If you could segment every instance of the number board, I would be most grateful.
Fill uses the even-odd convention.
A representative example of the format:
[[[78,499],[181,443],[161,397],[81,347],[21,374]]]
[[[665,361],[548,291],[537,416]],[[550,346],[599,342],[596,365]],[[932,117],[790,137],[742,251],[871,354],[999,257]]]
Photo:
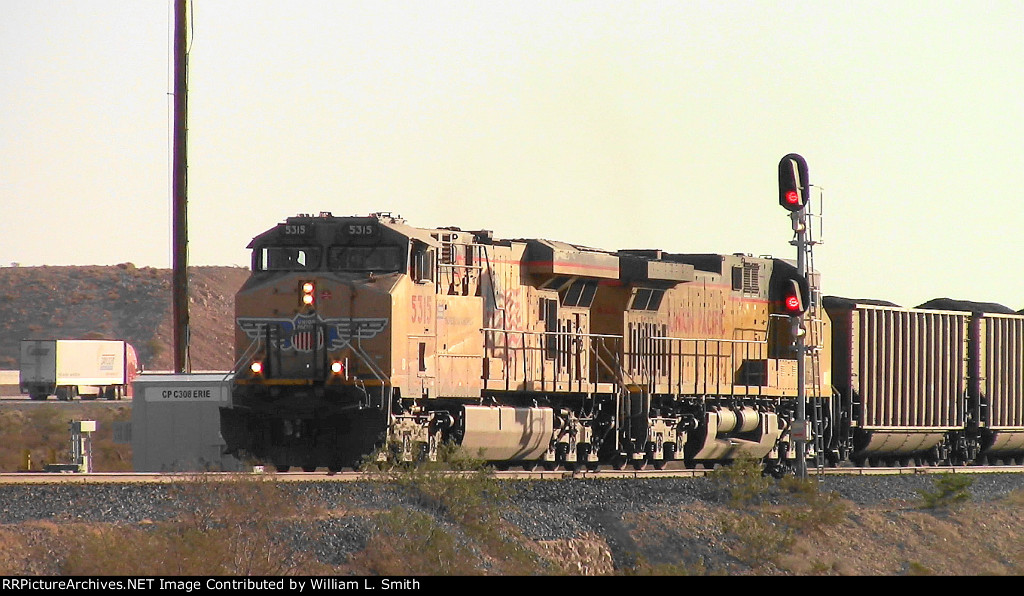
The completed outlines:
[[[340,236],[347,242],[363,240],[374,240],[380,237],[381,233],[380,225],[376,222],[371,222],[363,221],[361,222],[348,222],[341,224],[340,231]]]
[[[277,226],[278,237],[285,241],[292,240],[305,242],[310,240],[315,239],[315,226],[311,223],[284,223]]]

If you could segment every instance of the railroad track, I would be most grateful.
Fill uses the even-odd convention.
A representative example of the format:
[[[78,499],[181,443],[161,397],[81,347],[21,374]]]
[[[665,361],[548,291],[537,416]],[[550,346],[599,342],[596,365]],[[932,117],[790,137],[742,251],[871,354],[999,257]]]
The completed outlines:
[[[55,484],[59,483],[106,484],[129,483],[177,483],[197,480],[208,481],[230,481],[242,478],[272,478],[276,481],[285,482],[359,481],[371,479],[375,474],[365,472],[345,471],[333,474],[325,472],[241,473],[207,472],[203,473],[143,473],[135,472],[61,473],[31,472],[0,473],[0,484]],[[494,476],[501,479],[541,480],[631,478],[640,479],[702,477],[710,474],[711,470],[696,469],[630,470],[601,469],[596,471],[495,471]],[[957,474],[1024,473],[1024,466],[937,466],[933,467],[915,467],[827,468],[820,471],[810,470],[809,476],[823,475],[834,476],[879,476]]]

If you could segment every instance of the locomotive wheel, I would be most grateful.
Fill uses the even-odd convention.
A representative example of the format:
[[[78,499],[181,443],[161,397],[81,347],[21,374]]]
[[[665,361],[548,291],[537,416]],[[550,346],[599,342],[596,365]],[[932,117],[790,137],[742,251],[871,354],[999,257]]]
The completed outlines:
[[[612,458],[610,463],[613,469],[618,470],[624,470],[628,462],[626,457],[621,454],[617,454]]]
[[[524,471],[531,472],[536,470],[538,466],[538,462],[534,460],[532,461],[526,461],[522,462],[521,466]]]
[[[669,461],[675,460],[676,452],[675,444],[671,443],[666,443],[663,448],[663,459],[654,459],[654,465],[655,469],[661,470],[665,468]]]
[[[645,470],[650,462],[650,460],[646,456],[645,458],[636,460],[632,460],[632,466],[636,471]]]
[[[586,445],[582,445],[577,448],[577,469],[582,468],[592,471],[596,471],[598,468],[598,463],[589,461],[589,457],[591,452],[591,447]]]

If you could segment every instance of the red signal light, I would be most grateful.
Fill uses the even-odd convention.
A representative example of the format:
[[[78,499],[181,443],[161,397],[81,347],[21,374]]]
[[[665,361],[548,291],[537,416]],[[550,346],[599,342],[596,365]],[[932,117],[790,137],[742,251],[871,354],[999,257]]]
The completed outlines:
[[[809,288],[805,278],[795,273],[791,273],[781,286],[781,306],[784,313],[790,316],[798,316],[805,312],[809,304]]]
[[[794,190],[786,191],[785,200],[787,204],[796,206],[800,206],[800,198],[798,192]]]

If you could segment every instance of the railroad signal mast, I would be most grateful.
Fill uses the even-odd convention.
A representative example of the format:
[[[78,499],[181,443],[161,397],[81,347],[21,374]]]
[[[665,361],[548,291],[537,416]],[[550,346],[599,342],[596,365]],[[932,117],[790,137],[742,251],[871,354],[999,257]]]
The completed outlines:
[[[797,357],[797,387],[798,391],[796,419],[790,431],[795,445],[796,473],[800,479],[807,478],[806,445],[808,438],[806,407],[806,355],[804,315],[812,300],[808,281],[807,261],[814,243],[809,237],[807,222],[807,208],[810,202],[810,185],[806,160],[798,154],[792,153],[785,156],[779,163],[779,201],[781,206],[790,211],[794,239],[790,242],[797,247],[797,276],[786,283],[783,296],[783,308],[789,316]]]

